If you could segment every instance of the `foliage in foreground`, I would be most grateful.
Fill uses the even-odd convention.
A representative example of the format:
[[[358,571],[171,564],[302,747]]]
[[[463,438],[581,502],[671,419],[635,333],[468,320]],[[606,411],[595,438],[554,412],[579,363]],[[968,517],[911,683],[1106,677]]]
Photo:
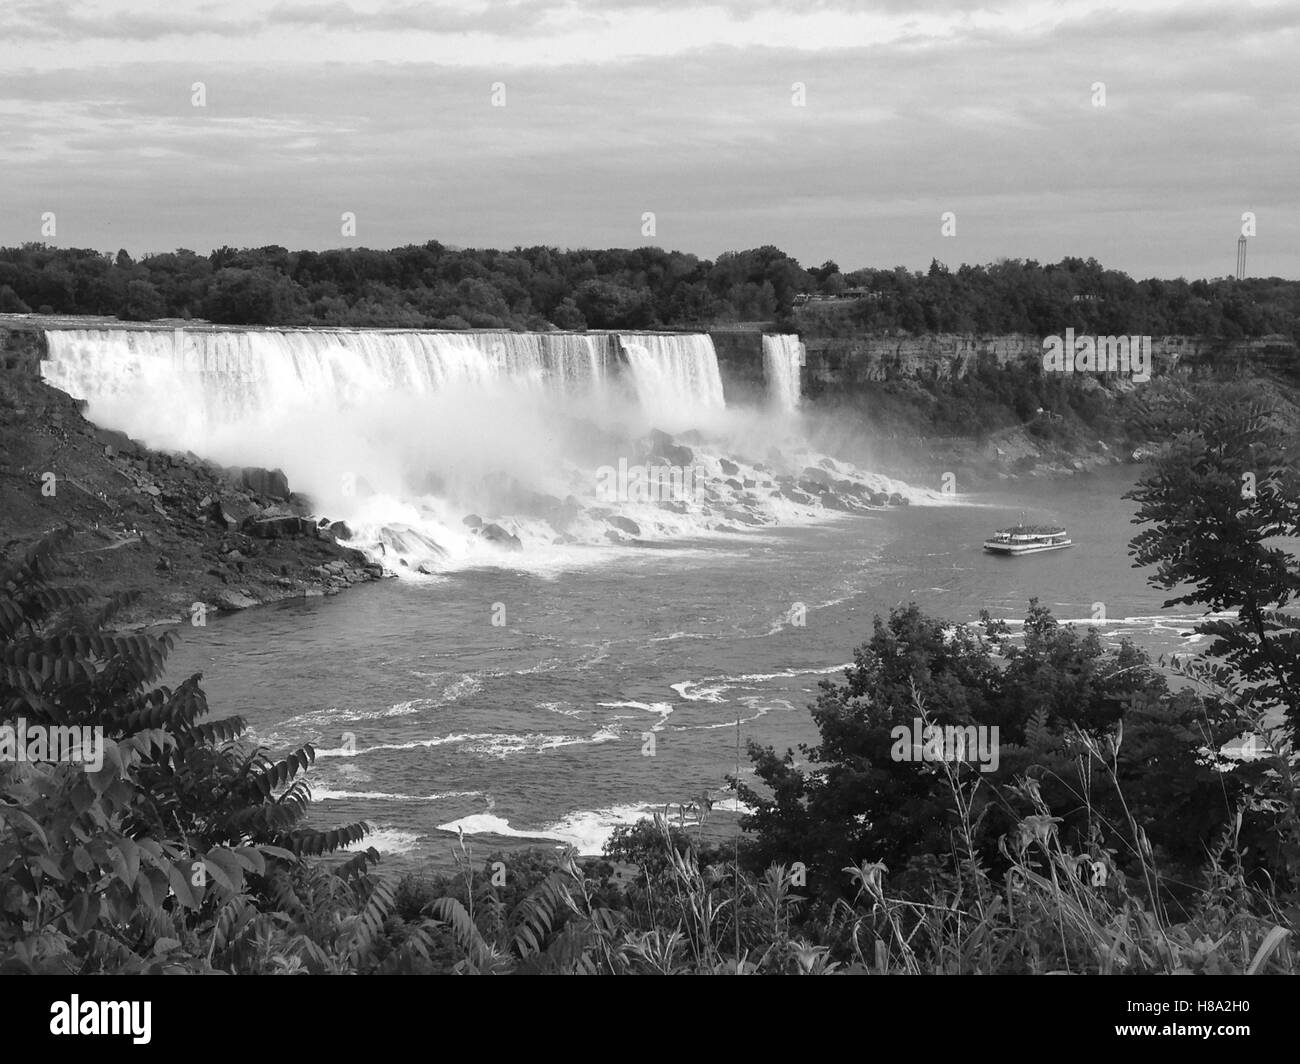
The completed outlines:
[[[55,585],[56,565],[70,534],[52,533],[21,559],[0,565],[0,724],[10,738],[44,729],[95,729],[102,737],[102,764],[95,770],[80,763],[5,759],[0,771],[0,971],[52,973],[265,970],[280,962],[327,969],[345,955],[354,965],[366,962],[375,930],[374,907],[388,889],[366,872],[376,853],[364,852],[327,877],[308,860],[356,842],[367,832],[363,823],[322,831],[305,826],[309,794],[302,775],[315,757],[309,745],[278,758],[240,741],[246,725],[239,717],[212,720],[196,675],[175,688],[158,685],[172,636],[110,634],[105,628],[130,597],[101,602],[88,589]],[[328,897],[333,912],[322,925],[321,897]]]
[[[840,686],[827,682],[813,711],[822,743],[795,756],[751,747],[761,791],[736,781],[753,838],[730,848],[705,845],[701,831],[659,818],[616,832],[603,863],[532,853],[476,868],[462,845],[460,875],[434,882],[378,876],[373,849],[332,863],[327,856],[365,838],[362,823],[323,832],[307,827],[309,746],[277,759],[245,742],[240,718],[212,720],[196,676],[173,689],[158,685],[171,638],[106,632],[121,605],[53,580],[66,533],[53,534],[19,561],[0,563],[0,727],[99,727],[105,736],[103,767],[0,761],[0,971],[10,972],[463,973],[1295,973],[1300,891],[1296,619],[1285,611],[1300,583],[1278,536],[1300,534],[1294,459],[1270,414],[1231,396],[1213,410],[1171,415],[1170,444],[1133,495],[1151,529],[1133,541],[1137,562],[1156,564],[1155,583],[1220,613],[1199,627],[1213,638],[1206,660],[1178,659],[1162,669],[1129,644],[1109,652],[1032,602],[1020,642],[986,616],[981,630],[954,627],[907,607],[878,622]],[[999,729],[998,764],[986,773],[976,758],[900,759],[896,729],[916,725]]]

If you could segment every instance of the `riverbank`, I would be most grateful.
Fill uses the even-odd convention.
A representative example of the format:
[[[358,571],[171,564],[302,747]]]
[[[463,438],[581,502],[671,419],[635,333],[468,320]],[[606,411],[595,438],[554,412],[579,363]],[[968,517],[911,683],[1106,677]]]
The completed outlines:
[[[349,586],[380,578],[384,571],[359,552],[338,543],[334,533],[310,514],[310,502],[295,494],[277,471],[221,469],[195,456],[154,453],[119,433],[98,428],[85,419],[77,401],[26,373],[0,372],[0,549],[13,558],[57,526],[71,526],[75,536],[66,561],[69,581],[89,583],[105,595],[131,591],[140,597],[117,617],[123,627],[203,622],[209,612],[228,612],[287,599],[335,594]]]
[[[1063,478],[1145,460],[1166,442],[1150,434],[1148,412],[1153,403],[1185,404],[1201,393],[1226,388],[1248,388],[1264,403],[1273,406],[1293,434],[1300,438],[1300,365],[1281,368],[1261,363],[1206,361],[1193,371],[1173,371],[1139,384],[1121,378],[1082,375],[1048,378],[1029,364],[989,366],[950,376],[895,376],[866,385],[846,383],[835,391],[822,390],[804,400],[804,409],[823,449],[832,450],[832,441],[853,460],[915,485],[960,492],[995,489],[1010,482]]]

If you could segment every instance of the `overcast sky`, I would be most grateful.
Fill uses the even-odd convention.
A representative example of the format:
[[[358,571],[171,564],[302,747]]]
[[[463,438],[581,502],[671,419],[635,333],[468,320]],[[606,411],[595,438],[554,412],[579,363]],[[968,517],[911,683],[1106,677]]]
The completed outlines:
[[[1243,211],[1256,214],[1248,272],[1300,278],[1300,4],[1287,3],[1037,2],[815,0],[811,3],[545,0],[335,0],[331,3],[173,0],[3,0],[0,9],[0,245],[41,239],[42,213],[55,212],[55,245],[146,251],[280,244],[293,248],[384,247],[433,239],[460,246],[630,247],[651,243],[704,255],[774,243],[808,265],[883,266],[1091,256],[1138,276],[1221,276],[1232,272]],[[342,213],[356,213],[356,238],[341,235]],[[942,212],[956,213],[956,236],[941,236]],[[655,236],[642,236],[643,212],[655,212]],[[493,106],[494,84],[504,83],[504,106]],[[207,106],[192,105],[200,81]]]

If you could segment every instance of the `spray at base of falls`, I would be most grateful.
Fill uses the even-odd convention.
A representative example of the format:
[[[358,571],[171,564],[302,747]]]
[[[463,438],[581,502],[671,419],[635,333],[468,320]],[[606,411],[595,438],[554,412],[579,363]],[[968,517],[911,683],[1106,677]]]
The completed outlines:
[[[475,565],[550,566],[591,563],[593,546],[740,532],[908,501],[940,501],[938,496],[809,451],[798,429],[798,337],[763,338],[772,410],[728,409],[710,337],[690,334],[454,333],[366,331],[101,329],[49,331],[45,380],[87,403],[87,417],[161,450],[190,451],[222,465],[278,466],[321,515],[348,523],[354,544],[392,570],[432,572]],[[691,492],[647,492],[644,485],[683,483],[689,471]],[[638,471],[611,492],[609,469]]]

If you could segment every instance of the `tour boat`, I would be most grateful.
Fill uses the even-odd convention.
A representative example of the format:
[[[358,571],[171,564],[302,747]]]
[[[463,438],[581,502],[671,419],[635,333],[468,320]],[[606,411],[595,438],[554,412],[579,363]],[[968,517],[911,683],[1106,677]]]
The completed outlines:
[[[984,542],[983,546],[986,551],[1014,556],[1066,548],[1072,546],[1066,530],[1058,526],[1040,526],[1024,525],[1023,521],[1016,526],[997,530],[994,535]]]

